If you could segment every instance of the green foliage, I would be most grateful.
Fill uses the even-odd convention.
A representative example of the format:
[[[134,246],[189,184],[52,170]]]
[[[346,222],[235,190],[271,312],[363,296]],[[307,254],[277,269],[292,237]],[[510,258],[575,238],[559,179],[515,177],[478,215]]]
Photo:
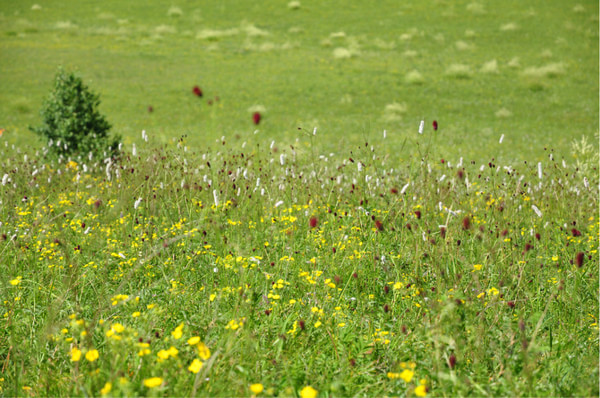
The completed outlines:
[[[391,141],[370,139],[370,146],[340,147],[338,154],[328,154],[310,144],[313,134],[300,134],[297,148],[310,148],[310,153],[280,147],[277,152],[250,137],[242,153],[238,143],[219,142],[218,150],[192,147],[183,138],[166,146],[137,141],[136,156],[122,156],[118,168],[100,163],[86,165],[31,156],[31,149],[0,145],[0,158],[5,169],[15,171],[0,177],[0,202],[12,205],[0,206],[0,245],[3,271],[0,277],[0,396],[89,396],[308,397],[313,389],[322,397],[367,396],[445,397],[464,396],[598,396],[598,299],[599,267],[598,172],[580,170],[574,161],[554,161],[562,155],[557,151],[539,166],[535,163],[463,162],[435,149],[446,135],[429,128],[406,144],[419,147],[423,156],[408,162],[390,163]]]
[[[99,95],[94,93],[85,85],[79,77],[60,69],[55,78],[54,89],[45,101],[41,110],[42,126],[31,128],[34,132],[48,140],[51,150],[59,155],[86,154],[90,152],[97,154],[105,153],[114,154],[118,145],[120,137],[110,138],[108,134],[111,126],[104,116],[99,112],[98,107],[100,102]]]

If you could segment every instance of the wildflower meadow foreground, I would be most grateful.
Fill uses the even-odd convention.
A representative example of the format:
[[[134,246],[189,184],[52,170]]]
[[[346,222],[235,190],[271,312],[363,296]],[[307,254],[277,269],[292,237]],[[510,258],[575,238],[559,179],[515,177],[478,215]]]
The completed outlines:
[[[395,150],[380,136],[359,146],[341,147],[338,153],[320,153],[307,133],[293,145],[223,138],[212,147],[192,148],[182,139],[162,146],[145,139],[125,148],[117,159],[82,157],[58,161],[23,148],[1,144],[0,227],[1,277],[0,396],[296,396],[301,398],[335,396],[598,396],[598,257],[599,235],[597,162],[585,163],[547,148],[545,159],[509,164],[446,158],[433,151],[398,159],[389,154]]]

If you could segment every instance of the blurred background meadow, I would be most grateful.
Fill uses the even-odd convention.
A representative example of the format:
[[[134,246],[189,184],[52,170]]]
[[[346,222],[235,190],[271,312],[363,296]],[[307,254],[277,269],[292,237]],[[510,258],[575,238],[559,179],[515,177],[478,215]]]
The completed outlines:
[[[258,129],[260,138],[295,143],[299,126],[309,131],[319,127],[318,146],[335,151],[341,137],[350,144],[381,136],[384,129],[392,141],[391,152],[399,153],[403,140],[415,133],[421,120],[438,121],[446,155],[475,156],[534,160],[543,156],[544,146],[570,153],[573,140],[598,141],[598,4],[594,1],[425,1],[413,2],[379,1],[376,6],[365,2],[270,1],[261,3],[227,0],[214,3],[191,1],[168,3],[149,1],[86,1],[0,2],[0,76],[0,127],[5,130],[1,139],[12,143],[35,142],[27,126],[39,124],[39,109],[59,65],[77,72],[102,98],[101,110],[127,144],[134,142],[143,130],[165,142],[185,135],[190,143],[203,146],[223,136],[243,139]],[[261,124],[256,127],[252,122],[252,110],[262,110]],[[192,88],[197,85],[204,92],[201,98],[193,95]],[[498,145],[500,135],[505,135],[504,145]]]

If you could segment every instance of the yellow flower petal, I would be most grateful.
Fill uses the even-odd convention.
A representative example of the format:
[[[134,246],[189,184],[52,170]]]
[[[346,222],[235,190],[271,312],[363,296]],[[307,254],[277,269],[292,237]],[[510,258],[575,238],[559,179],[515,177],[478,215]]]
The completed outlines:
[[[144,379],[143,384],[145,386],[149,388],[152,388],[160,386],[163,382],[163,379],[159,377],[151,377],[153,378]]]
[[[250,389],[253,394],[260,394],[263,390],[264,389],[263,385],[259,383],[257,383],[250,385]]]
[[[305,386],[300,392],[300,397],[303,398],[316,398],[318,395],[318,391],[313,388],[310,386]]]
[[[88,362],[93,362],[99,358],[99,354],[97,350],[95,349],[88,351],[85,355],[86,360],[90,361]]]
[[[203,365],[203,364],[200,360],[196,359],[194,359],[188,368],[189,371],[196,374],[197,373],[200,371]]]

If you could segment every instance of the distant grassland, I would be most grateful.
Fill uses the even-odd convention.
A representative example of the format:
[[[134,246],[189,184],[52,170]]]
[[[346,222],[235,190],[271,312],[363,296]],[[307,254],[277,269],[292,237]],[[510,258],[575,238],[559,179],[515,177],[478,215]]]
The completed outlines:
[[[103,111],[128,144],[138,140],[142,129],[164,141],[186,135],[190,145],[205,145],[224,135],[244,140],[258,128],[258,139],[294,144],[300,127],[310,131],[317,126],[321,136],[315,144],[326,150],[335,150],[341,137],[354,144],[388,132],[390,152],[397,152],[406,136],[415,132],[421,119],[438,121],[446,155],[518,159],[540,159],[545,146],[566,154],[572,141],[583,136],[594,142],[598,127],[598,2],[530,1],[479,2],[471,1],[360,2],[274,1],[255,3],[229,0],[212,3],[185,1],[166,3],[154,1],[58,1],[18,2],[1,0],[0,7],[0,128],[6,129],[1,139],[13,143],[33,143],[28,127],[39,123],[38,111],[59,65],[77,71],[91,88],[101,94]],[[260,126],[254,126],[249,109],[260,104],[265,110]],[[205,95],[199,99],[192,94],[192,86],[200,85]],[[505,134],[504,145],[497,145],[500,135]]]

